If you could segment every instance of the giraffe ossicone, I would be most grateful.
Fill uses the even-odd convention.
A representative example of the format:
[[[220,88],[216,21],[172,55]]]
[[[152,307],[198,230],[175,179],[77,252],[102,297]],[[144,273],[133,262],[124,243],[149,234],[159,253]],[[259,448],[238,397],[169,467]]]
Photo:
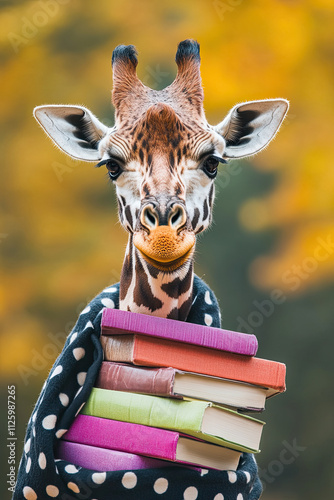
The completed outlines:
[[[145,86],[136,75],[137,53],[133,46],[117,46],[112,55],[113,81],[112,101],[115,108],[115,125],[111,128],[106,127],[87,108],[80,106],[58,105],[38,106],[33,115],[58,147],[74,158],[97,163],[98,167],[105,166],[116,188],[120,222],[130,234],[120,280],[120,309],[184,320],[186,319],[192,303],[193,261],[196,236],[207,228],[211,221],[214,196],[214,182],[219,166],[228,160],[250,156],[264,149],[275,135],[288,110],[288,102],[284,99],[270,99],[243,103],[234,106],[220,124],[213,126],[206,121],[203,105],[203,92],[201,83],[199,45],[195,40],[185,40],[179,44],[176,55],[177,75],[172,85],[158,91]]]

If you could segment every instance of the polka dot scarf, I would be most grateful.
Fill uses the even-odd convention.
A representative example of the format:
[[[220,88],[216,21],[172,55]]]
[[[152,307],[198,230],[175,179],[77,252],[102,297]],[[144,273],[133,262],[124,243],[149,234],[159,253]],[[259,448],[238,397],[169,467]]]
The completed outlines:
[[[46,500],[50,499],[69,500],[89,499],[94,500],[148,500],[152,499],[193,500],[255,500],[259,498],[262,490],[254,457],[250,454],[242,454],[237,472],[206,470],[200,472],[180,467],[174,467],[128,471],[99,472],[82,468],[63,460],[57,460],[54,456],[54,445],[66,432],[88,398],[101,365],[103,356],[99,339],[101,315],[103,307],[119,308],[119,283],[102,291],[82,312],[73,330],[70,334],[43,387],[29,422],[13,500]],[[194,299],[187,321],[199,324],[209,324],[216,327],[220,327],[220,319],[217,301],[213,293],[202,280],[195,276],[194,283]]]

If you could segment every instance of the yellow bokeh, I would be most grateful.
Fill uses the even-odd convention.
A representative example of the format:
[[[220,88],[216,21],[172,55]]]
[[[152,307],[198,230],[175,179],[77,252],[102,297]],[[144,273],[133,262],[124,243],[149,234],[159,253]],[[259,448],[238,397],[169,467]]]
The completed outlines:
[[[276,140],[252,162],[252,168],[277,175],[275,186],[262,195],[251,194],[239,207],[239,222],[245,231],[260,233],[271,229],[280,230],[276,245],[269,253],[257,255],[249,269],[250,282],[260,288],[284,287],[282,274],[311,256],[318,238],[326,238],[333,228],[334,182],[332,125],[333,119],[333,3],[325,0],[292,1],[264,0],[257,2],[202,1],[136,2],[128,0],[120,3],[103,0],[94,3],[75,0],[58,3],[54,0],[54,11],[43,10],[42,3],[27,1],[2,7],[0,26],[2,120],[1,124],[3,209],[0,215],[1,250],[4,254],[5,268],[1,282],[1,308],[7,327],[13,314],[26,310],[20,321],[26,324],[25,333],[16,325],[11,341],[20,358],[29,357],[29,348],[48,326],[48,320],[34,312],[44,297],[50,310],[72,307],[91,297],[106,283],[117,281],[127,238],[117,222],[116,207],[102,173],[93,169],[92,165],[70,160],[52,146],[32,118],[33,106],[49,103],[84,104],[108,124],[112,124],[112,110],[110,106],[111,74],[110,59],[113,48],[120,43],[134,43],[139,51],[138,76],[157,89],[171,82],[175,75],[174,57],[177,43],[188,37],[197,38],[201,44],[203,86],[205,91],[205,109],[210,122],[217,123],[236,102],[274,97],[288,98],[291,104],[288,117]],[[300,282],[299,292],[334,278],[334,259],[331,254],[316,271]],[[3,361],[3,370],[11,370],[10,361]]]

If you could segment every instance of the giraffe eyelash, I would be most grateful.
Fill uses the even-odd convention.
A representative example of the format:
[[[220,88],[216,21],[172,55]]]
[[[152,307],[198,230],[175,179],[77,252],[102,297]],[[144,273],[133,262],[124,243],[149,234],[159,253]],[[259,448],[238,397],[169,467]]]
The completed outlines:
[[[215,155],[210,155],[209,158],[213,158],[217,160],[218,161],[223,164],[227,164],[229,162],[223,158],[220,157]]]
[[[95,168],[98,168],[105,165],[110,162],[114,162],[118,164],[122,169],[122,161],[120,159],[116,158],[108,158],[106,159],[101,161],[95,165]]]

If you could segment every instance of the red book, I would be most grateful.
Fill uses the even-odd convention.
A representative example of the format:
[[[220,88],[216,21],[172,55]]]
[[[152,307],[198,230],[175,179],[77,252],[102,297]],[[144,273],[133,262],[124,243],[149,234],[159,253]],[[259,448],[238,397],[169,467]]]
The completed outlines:
[[[277,362],[259,358],[245,356],[189,344],[140,335],[119,335],[105,336],[101,335],[101,342],[104,352],[104,359],[108,361],[131,363],[142,366],[171,367],[181,370],[228,379],[274,389],[280,392],[285,391],[285,378],[286,368],[284,364]]]

